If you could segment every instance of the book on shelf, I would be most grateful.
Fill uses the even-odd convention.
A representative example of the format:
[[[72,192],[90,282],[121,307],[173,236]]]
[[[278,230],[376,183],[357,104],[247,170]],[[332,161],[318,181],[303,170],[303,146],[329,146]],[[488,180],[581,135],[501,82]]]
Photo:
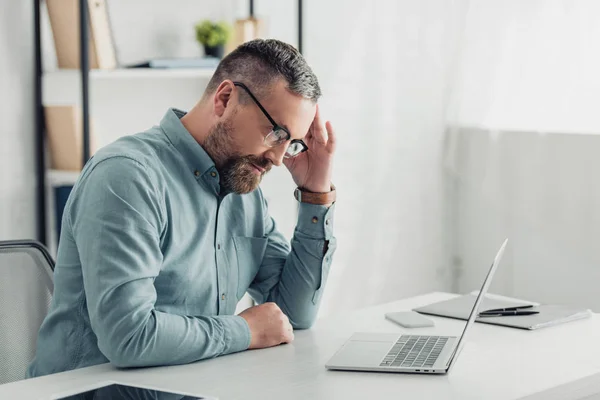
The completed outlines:
[[[57,105],[55,106],[45,106],[44,111],[46,127],[46,135],[48,142],[50,157],[50,168],[58,170],[80,171],[83,166],[83,136],[82,111],[80,107],[75,105]],[[93,122],[90,119],[90,156],[97,150]]]
[[[47,7],[59,68],[74,69],[80,68],[80,39],[79,0],[46,0]],[[118,64],[116,54],[107,7],[106,0],[86,0],[88,5],[89,67],[93,69],[109,69],[116,68]]]

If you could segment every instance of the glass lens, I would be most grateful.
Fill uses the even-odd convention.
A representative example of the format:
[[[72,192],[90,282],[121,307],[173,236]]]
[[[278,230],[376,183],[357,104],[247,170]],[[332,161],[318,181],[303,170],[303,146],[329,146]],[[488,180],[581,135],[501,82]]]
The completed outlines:
[[[265,141],[268,146],[273,147],[279,145],[283,143],[287,140],[287,134],[284,130],[280,129],[279,129],[271,131],[265,138]]]
[[[289,158],[293,157],[301,153],[303,149],[303,147],[301,143],[297,142],[292,142],[288,147],[286,151],[286,157]]]

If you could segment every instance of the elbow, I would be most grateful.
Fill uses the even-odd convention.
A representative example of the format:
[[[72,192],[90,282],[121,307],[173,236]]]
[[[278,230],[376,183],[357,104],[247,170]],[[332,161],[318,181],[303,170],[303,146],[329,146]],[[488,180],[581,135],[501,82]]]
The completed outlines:
[[[126,350],[122,351],[120,350],[121,346],[115,345],[117,346],[108,346],[102,351],[105,356],[111,364],[118,368],[129,368],[146,366],[139,357]]]
[[[155,366],[157,359],[154,345],[156,330],[156,322],[152,312],[148,319],[141,319],[132,324],[118,324],[109,330],[105,329],[101,330],[97,336],[98,342],[98,347],[111,364],[118,368],[127,368]]]
[[[100,349],[111,364],[118,368],[148,367],[155,365],[152,361],[151,357],[148,357],[147,352],[141,351],[141,345],[134,335],[128,339],[120,340],[112,340],[100,347]]]
[[[119,352],[114,346],[108,345],[103,345],[99,342],[98,344],[101,352],[105,356],[109,363],[118,368],[126,368],[131,367],[129,360],[121,354]]]
[[[146,367],[155,366],[156,364],[140,356],[135,354],[131,354],[127,352],[120,352],[116,350],[112,352],[104,353],[109,362],[114,366],[118,368],[125,368]]]
[[[295,325],[293,325],[293,328],[296,330],[304,330],[309,329],[312,327],[313,323],[304,323]]]
[[[295,320],[290,319],[290,322],[292,326],[295,330],[301,330],[310,329],[313,325],[315,321],[315,318],[305,318],[301,319],[297,319]]]
[[[131,360],[127,358],[119,356],[120,355],[110,355],[112,356],[107,356],[108,359],[111,364],[117,368],[132,368],[138,366]]]

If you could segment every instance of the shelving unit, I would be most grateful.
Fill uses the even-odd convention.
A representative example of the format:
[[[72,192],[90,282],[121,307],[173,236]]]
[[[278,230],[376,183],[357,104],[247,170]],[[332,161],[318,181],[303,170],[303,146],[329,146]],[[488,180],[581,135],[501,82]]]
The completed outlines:
[[[117,96],[132,96],[132,93],[120,92],[119,88],[134,88],[141,91],[143,95],[151,94],[152,86],[169,85],[179,85],[193,87],[196,82],[208,82],[215,70],[211,68],[199,69],[153,69],[139,68],[136,69],[90,70],[88,85],[91,91],[89,98],[97,103],[107,101],[106,97],[111,95],[111,91]],[[79,70],[70,70],[63,69],[45,72],[43,76],[43,105],[82,104],[81,94],[82,88]]]
[[[188,109],[196,103],[214,73],[214,69],[178,69],[164,70],[142,69],[118,69],[114,70],[90,70],[89,79],[90,141],[97,150],[123,136],[140,132],[159,123],[161,118],[169,107]],[[51,252],[56,251],[58,227],[56,217],[63,203],[71,186],[75,183],[79,175],[78,171],[47,170],[46,175],[46,208],[47,244]],[[79,70],[58,70],[44,73],[43,88],[43,105],[81,105],[81,86]]]
[[[190,103],[192,94],[196,100],[215,70],[209,68],[187,69],[162,69],[136,68],[105,70],[90,70],[88,63],[89,58],[87,15],[87,0],[79,0],[80,46],[80,69],[46,71],[42,70],[41,32],[40,25],[40,8],[43,0],[34,0],[35,46],[35,84],[36,174],[38,178],[36,211],[38,224],[37,229],[38,240],[52,248],[57,239],[52,237],[57,221],[53,221],[54,199],[47,196],[52,196],[52,188],[73,185],[79,176],[78,172],[50,170],[46,169],[45,123],[43,109],[44,105],[78,104],[82,107],[83,135],[83,158],[84,164],[89,159],[92,122],[100,127],[94,133],[98,140],[98,147],[108,144],[118,137],[146,129],[158,120],[168,107],[181,107]],[[160,92],[160,98],[149,107],[145,104],[137,109],[135,101],[128,101],[123,97],[137,95],[142,99],[156,94]],[[298,0],[298,50],[302,53],[303,0]],[[119,111],[136,115],[135,121],[116,124],[111,120],[127,121],[125,117],[118,118]],[[169,85],[178,95],[170,97],[156,88],[161,85]],[[119,109],[112,103],[115,97],[128,108]],[[250,16],[254,16],[254,0],[249,0]],[[188,94],[183,93],[184,87]]]
[[[162,69],[140,68],[123,68],[125,69],[103,70],[90,70],[89,75],[90,80],[128,79],[168,79],[191,78],[210,78],[215,70],[211,68],[183,69],[185,68],[175,69]],[[44,80],[51,80],[59,82],[70,82],[80,79],[80,71],[73,69],[58,69],[60,70],[49,71],[44,73]]]
[[[46,175],[46,180],[49,187],[53,187],[65,185],[73,185],[81,174],[77,171],[71,171],[48,169]]]

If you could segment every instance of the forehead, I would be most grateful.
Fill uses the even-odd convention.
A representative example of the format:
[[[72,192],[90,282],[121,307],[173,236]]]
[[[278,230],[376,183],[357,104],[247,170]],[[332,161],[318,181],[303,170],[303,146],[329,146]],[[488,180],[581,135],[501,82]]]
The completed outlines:
[[[316,111],[316,105],[310,100],[306,99],[299,95],[293,93],[288,89],[285,81],[281,80],[274,84],[270,93],[265,99],[258,99],[276,123],[288,129],[292,139],[300,139],[305,136],[314,118]]]

